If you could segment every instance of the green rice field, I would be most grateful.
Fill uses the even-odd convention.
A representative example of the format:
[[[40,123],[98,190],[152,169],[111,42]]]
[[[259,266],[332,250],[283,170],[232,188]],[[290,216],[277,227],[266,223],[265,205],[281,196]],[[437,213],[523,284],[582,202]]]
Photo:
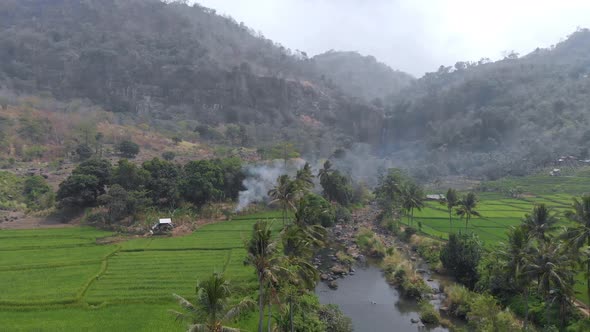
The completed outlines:
[[[256,220],[278,218],[280,213],[269,212],[261,214],[236,217],[231,221],[204,226],[190,235],[182,237],[163,237],[137,238],[106,244],[99,244],[114,234],[86,227],[28,230],[0,230],[0,331],[185,331],[185,323],[177,322],[166,310],[178,308],[172,297],[172,293],[177,293],[190,299],[194,297],[196,282],[215,271],[220,271],[226,266],[226,276],[232,283],[236,297],[255,296],[257,288],[256,278],[252,268],[243,264],[246,253],[243,247]],[[255,330],[257,316],[253,315],[245,317],[237,323],[238,327],[249,330]],[[275,224],[278,229],[282,223],[278,220]]]
[[[453,214],[452,226],[449,222],[449,217],[447,207],[437,202],[427,202],[425,208],[421,211],[415,211],[415,225],[421,224],[421,229],[425,233],[438,238],[447,239],[450,232],[464,231],[476,233],[487,247],[491,247],[507,239],[507,232],[511,226],[517,226],[525,215],[530,213],[535,204],[544,203],[555,211],[560,216],[562,226],[567,226],[568,222],[563,216],[564,211],[569,210],[573,197],[578,197],[585,193],[590,192],[590,174],[586,169],[569,176],[553,177],[546,175],[540,175],[518,178],[508,178],[497,181],[481,184],[486,192],[477,192],[479,202],[476,209],[482,216],[472,218],[466,228],[465,221]],[[578,277],[579,283],[575,289],[580,292],[579,299],[588,304],[589,300],[586,295],[585,277],[581,273]],[[519,199],[511,198],[506,194],[508,188],[520,187],[524,193]],[[402,222],[407,222],[405,217]]]

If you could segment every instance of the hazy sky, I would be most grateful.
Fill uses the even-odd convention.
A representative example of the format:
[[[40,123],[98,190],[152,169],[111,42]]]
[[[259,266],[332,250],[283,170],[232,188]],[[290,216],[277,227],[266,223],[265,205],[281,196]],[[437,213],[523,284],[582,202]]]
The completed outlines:
[[[546,47],[556,43],[580,27],[590,27],[590,0],[270,0],[196,0],[202,5],[215,9],[220,13],[228,14],[269,38],[289,48],[302,50],[313,56],[331,49],[357,51],[365,55],[370,54],[393,67],[418,76],[437,69],[441,64],[450,65],[463,60],[476,61],[483,57],[501,58],[505,51],[512,50],[525,54],[539,47]]]

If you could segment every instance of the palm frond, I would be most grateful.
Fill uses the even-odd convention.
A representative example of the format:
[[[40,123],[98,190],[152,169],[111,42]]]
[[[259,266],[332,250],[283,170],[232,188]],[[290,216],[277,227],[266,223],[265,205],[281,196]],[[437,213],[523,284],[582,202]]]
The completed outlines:
[[[187,331],[188,332],[206,332],[207,330],[207,325],[205,324],[192,324],[194,325],[190,325]]]
[[[190,314],[183,313],[175,310],[168,310],[168,312],[174,316],[176,321],[188,321],[192,322],[193,318]]]
[[[226,313],[223,318],[223,321],[230,321],[234,319],[240,315],[242,313],[246,311],[251,310],[256,306],[256,303],[252,300],[247,298],[243,300],[239,303],[226,312]]]
[[[191,302],[187,300],[183,297],[179,295],[176,294],[172,294],[173,296],[183,308],[190,310],[194,310],[194,306]]]

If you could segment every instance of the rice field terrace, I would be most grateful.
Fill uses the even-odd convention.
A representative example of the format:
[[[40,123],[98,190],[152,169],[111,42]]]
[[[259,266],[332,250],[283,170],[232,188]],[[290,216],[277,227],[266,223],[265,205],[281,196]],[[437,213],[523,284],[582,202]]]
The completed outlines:
[[[5,331],[185,331],[185,323],[176,322],[167,309],[179,309],[171,296],[174,292],[193,300],[197,281],[226,266],[226,275],[232,284],[237,300],[249,295],[255,296],[257,288],[256,278],[252,268],[243,264],[246,254],[243,243],[248,239],[253,224],[260,219],[278,219],[280,213],[271,212],[237,217],[230,221],[207,225],[185,237],[164,237],[134,238],[116,242],[107,240],[115,234],[86,227],[28,230],[1,230],[0,236],[0,330]],[[238,324],[241,328],[252,330],[256,325],[256,316],[245,316]],[[281,222],[277,220],[275,227],[280,228]]]
[[[548,175],[540,175],[518,178],[508,178],[482,184],[480,189],[486,190],[477,194],[479,201],[476,209],[482,217],[473,217],[466,227],[465,220],[461,220],[453,213],[451,225],[447,208],[438,202],[426,202],[426,207],[420,211],[415,211],[415,226],[420,225],[422,232],[438,238],[447,239],[450,232],[464,231],[476,233],[487,247],[492,247],[507,238],[506,233],[510,227],[518,225],[526,214],[530,213],[535,204],[543,203],[552,208],[558,215],[563,226],[567,226],[568,222],[563,216],[564,212],[570,209],[572,199],[590,191],[590,173],[587,168],[564,176],[553,177]],[[575,289],[580,291],[579,299],[588,304],[589,300],[586,295],[584,286],[581,282]],[[521,187],[523,194],[518,198],[512,198],[506,193],[512,188]],[[585,280],[582,273],[577,278],[581,281]],[[402,222],[407,223],[406,217]]]

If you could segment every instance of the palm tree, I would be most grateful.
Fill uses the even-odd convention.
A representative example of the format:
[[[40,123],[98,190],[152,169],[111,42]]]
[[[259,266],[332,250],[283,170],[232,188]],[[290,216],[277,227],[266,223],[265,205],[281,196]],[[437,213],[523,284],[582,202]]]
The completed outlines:
[[[318,178],[319,178],[321,183],[324,183],[333,171],[331,168],[332,166],[331,162],[328,160],[327,159],[323,166],[323,168],[319,170],[318,174]]]
[[[313,181],[313,175],[310,164],[306,162],[302,169],[298,170],[296,175],[295,180],[299,189],[302,191],[307,192],[313,189],[315,185]]]
[[[221,273],[213,273],[209,278],[197,284],[196,291],[197,295],[195,304],[176,294],[173,294],[185,312],[170,310],[175,316],[177,320],[181,320],[188,321],[190,325],[187,331],[192,332],[200,331],[213,332],[228,332],[239,331],[239,329],[228,327],[221,324],[231,321],[237,317],[242,311],[251,309],[254,305],[253,301],[249,299],[245,299],[235,306],[229,306],[228,301],[231,295],[230,284]]]
[[[481,214],[474,209],[477,207],[477,198],[475,194],[470,192],[462,198],[458,203],[456,210],[456,214],[460,216],[461,218],[465,218],[465,229],[467,229],[468,224],[472,216],[481,217]]]
[[[310,290],[314,288],[319,276],[319,272],[310,262],[314,253],[314,249],[323,245],[326,234],[326,230],[320,225],[308,225],[296,218],[296,223],[288,226],[282,231],[281,236],[285,256],[283,262],[282,276],[283,281],[287,283],[286,294],[289,305],[289,321],[291,332],[294,328],[293,321],[293,303],[296,299],[298,294],[305,289]],[[281,325],[280,318],[278,324]]]
[[[501,248],[498,253],[500,258],[504,260],[505,264],[504,268],[506,271],[507,279],[506,281],[509,286],[513,282],[522,290],[524,290],[525,304],[524,331],[526,331],[528,327],[528,315],[529,293],[530,273],[528,273],[527,259],[531,249],[531,244],[530,237],[523,225],[518,227],[512,227],[508,233],[508,240],[507,244],[501,243]]]
[[[452,231],[452,212],[456,205],[457,206],[459,202],[459,198],[456,190],[451,188],[449,188],[444,199],[445,200],[441,200],[441,204],[445,205],[447,207],[449,216],[449,221],[451,229],[451,233]]]
[[[288,175],[282,175],[277,178],[277,182],[276,186],[272,189],[268,191],[268,196],[272,199],[269,204],[279,203],[282,208],[282,213],[283,225],[287,224],[286,223],[288,212],[290,210],[296,210],[295,201],[297,200],[299,192],[295,183],[290,179]]]
[[[332,192],[331,188],[332,184],[331,178],[334,171],[331,167],[332,167],[331,161],[327,160],[324,164],[322,169],[319,170],[318,175],[319,180],[320,178],[320,183],[323,189],[323,194],[329,201],[333,201],[334,197],[332,197]]]
[[[551,296],[560,293],[569,297],[570,302],[573,291],[574,278],[575,274],[572,260],[560,241],[542,241],[536,246],[532,246],[530,254],[526,257],[526,268],[525,273],[529,274],[537,279],[538,287],[539,292],[544,296],[546,308],[546,321],[549,326],[550,319],[549,310],[551,302]]]
[[[565,216],[576,225],[568,228],[567,229],[564,235],[568,240],[576,256],[585,256],[583,262],[586,266],[587,290],[588,297],[590,298],[590,258],[589,251],[584,251],[585,255],[579,250],[585,246],[590,246],[590,195],[584,195],[581,200],[574,198],[571,211],[566,212]]]
[[[532,237],[536,238],[540,242],[548,240],[548,233],[557,229],[556,225],[558,220],[554,213],[544,204],[537,204],[533,209],[531,214],[524,215],[523,224],[527,232],[529,232]]]
[[[279,259],[277,255],[277,249],[278,243],[273,239],[271,225],[263,221],[258,221],[253,228],[252,236],[246,246],[247,252],[247,257],[245,263],[255,267],[259,285],[259,320],[258,331],[262,332],[264,316],[264,294],[265,287],[277,282],[276,275],[276,271],[279,265]]]
[[[422,188],[414,182],[410,182],[405,184],[401,187],[402,201],[402,207],[407,211],[410,224],[413,224],[414,218],[414,209],[420,211],[424,206],[423,199],[424,201],[424,194]]]

